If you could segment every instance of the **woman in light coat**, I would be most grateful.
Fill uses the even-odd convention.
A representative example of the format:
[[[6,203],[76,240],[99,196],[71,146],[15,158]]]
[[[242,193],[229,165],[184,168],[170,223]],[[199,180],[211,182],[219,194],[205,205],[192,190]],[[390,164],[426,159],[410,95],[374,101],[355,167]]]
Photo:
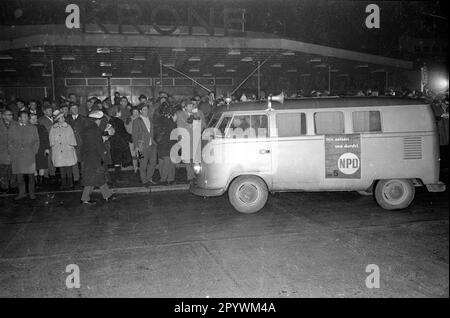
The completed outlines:
[[[77,162],[77,157],[75,147],[77,145],[73,129],[65,120],[64,113],[57,110],[53,114],[55,123],[50,130],[49,138],[52,151],[52,161],[54,166],[60,168],[61,180],[61,189],[73,188],[72,172],[72,168]]]

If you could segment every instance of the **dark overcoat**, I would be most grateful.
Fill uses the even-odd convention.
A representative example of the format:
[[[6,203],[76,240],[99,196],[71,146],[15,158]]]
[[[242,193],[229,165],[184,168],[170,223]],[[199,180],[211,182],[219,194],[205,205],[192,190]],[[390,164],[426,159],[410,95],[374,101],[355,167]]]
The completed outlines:
[[[46,155],[45,154],[45,150],[50,149],[49,136],[48,132],[45,126],[41,125],[42,124],[37,124],[36,127],[38,131],[39,139],[39,149],[37,154],[36,155],[36,168],[37,170],[44,169],[48,169],[48,159]]]
[[[103,162],[107,162],[107,153],[102,136],[102,131],[93,121],[87,120],[81,135],[83,146],[81,150],[81,156],[83,164],[82,166],[83,184],[85,186],[90,186],[99,187],[106,183],[106,171]]]
[[[158,157],[161,158],[165,157],[170,156],[170,151],[172,147],[178,140],[171,140],[170,137],[172,130],[176,129],[177,127],[176,123],[170,118],[164,116],[160,116],[155,118],[154,122],[155,138],[157,145]]]
[[[34,174],[36,170],[36,164],[35,157],[39,149],[39,137],[37,129],[34,125],[30,124],[21,125],[17,124],[10,127],[8,143],[9,152],[11,157],[12,169],[12,174]]]
[[[67,120],[66,118],[67,123],[71,126],[74,132],[75,137],[77,144],[75,148],[77,156],[79,163],[81,160],[81,156],[82,140],[81,135],[85,125],[88,120],[85,116],[79,114],[75,120],[72,115],[67,116]]]
[[[112,164],[120,164],[124,166],[131,164],[132,160],[129,145],[131,141],[131,135],[127,132],[123,121],[119,118],[115,117],[111,117],[109,122],[115,130],[115,134],[109,138],[111,150],[111,154]]]

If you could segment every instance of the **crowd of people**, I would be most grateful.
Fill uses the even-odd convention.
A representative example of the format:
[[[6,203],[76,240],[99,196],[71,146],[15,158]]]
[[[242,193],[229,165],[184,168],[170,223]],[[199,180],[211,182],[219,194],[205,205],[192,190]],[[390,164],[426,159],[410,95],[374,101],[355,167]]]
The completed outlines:
[[[78,97],[74,94],[61,98],[59,105],[47,99],[41,101],[31,100],[27,102],[13,98],[8,103],[4,100],[0,101],[0,184],[2,193],[9,192],[13,188],[18,187],[17,201],[27,197],[35,200],[35,185],[56,184],[62,189],[71,189],[78,184],[84,187],[81,202],[85,204],[93,204],[90,195],[94,187],[99,187],[105,200],[115,199],[109,187],[111,183],[125,182],[122,177],[123,168],[132,167],[133,171],[140,176],[140,180],[144,186],[173,184],[175,180],[175,164],[170,156],[171,148],[178,141],[171,139],[171,132],[176,128],[185,128],[190,134],[195,120],[203,130],[211,113],[217,102],[209,96],[176,99],[161,91],[155,99],[140,95],[138,104],[132,105],[126,96],[116,92],[113,98],[101,100],[95,97],[89,98],[85,105],[80,105]],[[190,159],[186,162],[187,182],[195,177]],[[158,181],[154,181],[154,173],[158,163],[160,177]]]
[[[96,97],[89,98],[85,104],[80,104],[79,97],[72,93],[55,103],[46,98],[41,101],[31,100],[27,102],[13,97],[8,101],[0,95],[0,191],[4,193],[18,187],[17,201],[28,196],[31,200],[35,198],[35,185],[56,184],[62,189],[71,189],[78,185],[84,186],[81,202],[85,204],[92,204],[90,195],[94,187],[99,187],[105,200],[111,200],[115,198],[109,188],[109,184],[125,182],[122,177],[123,168],[131,167],[144,186],[173,184],[175,180],[175,164],[171,157],[171,148],[177,141],[170,137],[174,128],[185,128],[191,137],[195,122],[204,130],[214,108],[225,104],[256,100],[256,95],[249,92],[227,97],[221,95],[215,98],[213,94],[188,98],[180,97],[176,98],[162,91],[155,97],[139,96],[138,103],[132,105],[128,98],[116,92],[112,98],[100,99]],[[437,115],[441,137],[446,136],[443,144],[448,145],[448,91],[441,96],[418,95],[416,91],[402,94],[404,97],[428,99]],[[194,178],[191,155],[190,159],[184,161],[187,172],[187,182]],[[368,91],[360,92],[356,96],[378,96],[377,92]],[[311,96],[320,97],[329,96],[328,92],[313,92]],[[153,179],[155,170],[159,164],[159,181]],[[293,98],[303,97],[303,91],[287,96]],[[265,93],[261,92],[260,99],[265,99]],[[446,116],[447,122],[440,120]]]

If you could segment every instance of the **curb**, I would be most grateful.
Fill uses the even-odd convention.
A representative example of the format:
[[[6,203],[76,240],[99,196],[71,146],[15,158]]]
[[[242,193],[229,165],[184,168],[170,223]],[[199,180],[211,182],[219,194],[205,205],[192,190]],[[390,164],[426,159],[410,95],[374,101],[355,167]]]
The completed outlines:
[[[139,187],[117,188],[111,188],[112,192],[116,194],[124,194],[145,193],[160,192],[181,191],[185,191],[189,190],[190,186],[189,184],[174,184],[176,185],[162,186],[160,185],[148,187]],[[37,195],[47,194],[66,193],[80,193],[84,190],[79,189],[77,190],[51,191],[44,191],[34,193]],[[12,194],[4,194],[0,195],[0,198],[4,198],[18,195],[16,192]],[[95,189],[94,192],[99,194],[100,190],[99,189]]]

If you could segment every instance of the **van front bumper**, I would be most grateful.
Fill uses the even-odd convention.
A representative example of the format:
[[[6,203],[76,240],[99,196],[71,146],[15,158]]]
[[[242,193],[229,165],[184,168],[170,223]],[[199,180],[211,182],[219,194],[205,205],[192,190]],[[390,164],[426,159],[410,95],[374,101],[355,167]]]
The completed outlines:
[[[220,196],[224,194],[225,191],[226,190],[221,188],[217,189],[208,189],[200,187],[194,184],[191,184],[190,188],[190,192],[194,194],[194,195],[208,197]]]

